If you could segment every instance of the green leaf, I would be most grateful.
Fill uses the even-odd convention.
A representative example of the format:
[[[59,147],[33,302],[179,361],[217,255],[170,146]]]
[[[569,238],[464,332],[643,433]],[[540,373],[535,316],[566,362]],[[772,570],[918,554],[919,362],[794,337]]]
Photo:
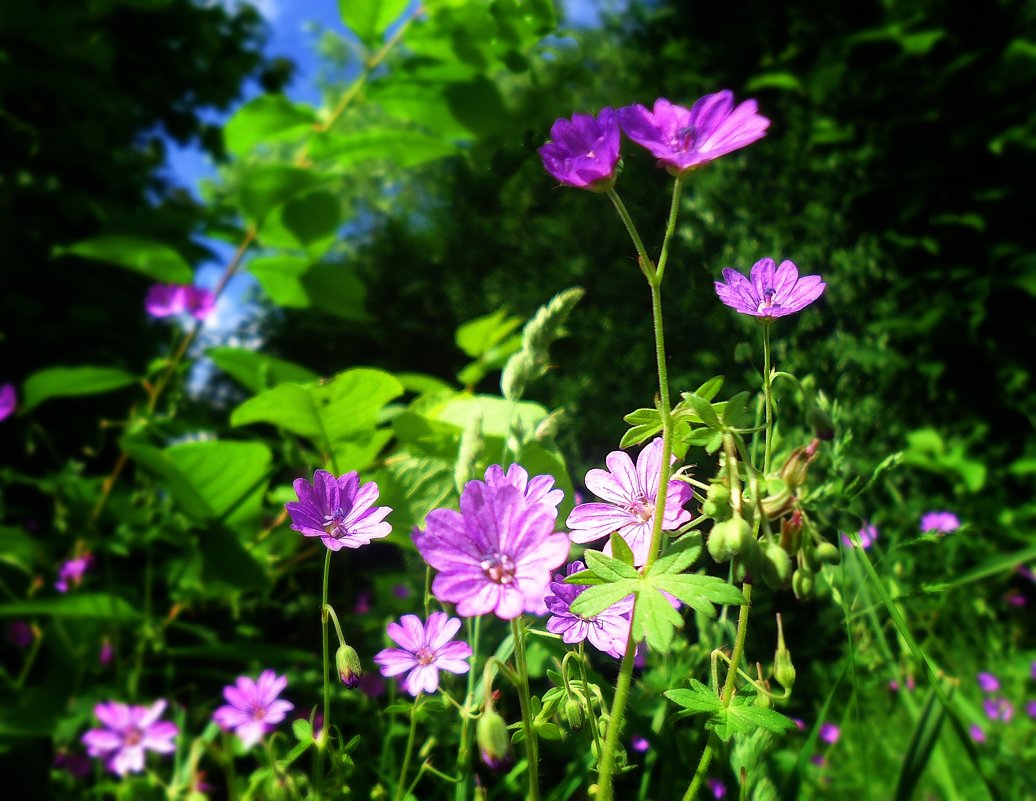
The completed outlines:
[[[745,603],[744,598],[740,591],[718,578],[709,576],[685,574],[666,574],[652,578],[655,586],[669,593],[698,612],[712,618],[717,614],[713,604],[718,603],[737,605]]]
[[[693,394],[707,401],[711,402],[716,397],[723,385],[724,381],[724,376],[716,376],[703,383]]]
[[[285,382],[303,383],[317,380],[318,376],[308,369],[292,362],[251,350],[228,347],[215,347],[207,349],[206,354],[218,367],[254,393]]]
[[[284,204],[294,197],[317,188],[328,179],[304,169],[281,165],[259,165],[248,168],[241,177],[238,190],[241,209],[253,224],[261,225],[272,210]]]
[[[280,211],[280,222],[291,236],[296,244],[312,258],[319,258],[335,241],[342,218],[340,201],[335,195],[327,191],[317,191],[293,198],[284,204]]]
[[[81,366],[79,367],[52,367],[34,373],[26,379],[23,389],[24,397],[21,410],[26,413],[50,398],[68,397],[98,394],[129,386],[137,382],[137,378],[124,370],[109,367]]]
[[[223,130],[224,141],[227,151],[238,157],[246,156],[256,145],[301,138],[312,129],[318,120],[315,111],[309,106],[293,103],[281,94],[267,94],[256,98],[241,107],[226,124]]]
[[[697,561],[702,551],[702,535],[699,531],[687,534],[670,547],[664,555],[653,563],[648,572],[649,576],[681,573]]]
[[[459,394],[447,400],[439,407],[429,410],[427,414],[433,419],[449,423],[462,431],[471,415],[480,415],[483,422],[483,434],[488,437],[506,438],[510,435],[512,427],[517,426],[527,434],[533,432],[538,424],[548,415],[547,411],[542,405],[527,401],[509,401],[498,396]]]
[[[456,64],[440,65],[423,65],[417,69],[392,73],[391,79],[385,78],[372,84],[369,91],[369,97],[395,118],[421,126],[448,141],[467,141],[499,132],[510,124],[510,116],[496,85],[485,76],[469,70],[460,70]]]
[[[353,31],[361,41],[369,45],[376,44],[392,24],[398,20],[409,4],[409,0],[339,0],[339,9],[343,23]]]
[[[772,709],[754,706],[752,697],[737,696],[731,705],[714,713],[707,725],[726,743],[734,733],[750,735],[759,728],[775,733],[780,733],[796,728],[793,721]]]
[[[193,271],[188,263],[176,250],[160,242],[129,236],[103,236],[53,249],[56,255],[74,255],[84,258],[113,264],[144,275],[158,282],[187,284],[193,281]]]
[[[568,576],[564,579],[564,583],[578,585],[593,586],[611,583],[589,570],[582,570]]]
[[[9,564],[31,576],[35,559],[36,542],[27,532],[19,528],[5,526],[0,528],[0,561]]]
[[[705,444],[705,450],[709,455],[716,453],[723,444],[724,436],[723,432],[719,430],[716,430]]]
[[[750,393],[746,392],[741,392],[736,394],[726,401],[722,414],[723,425],[730,428],[740,427],[743,416],[744,417],[747,404],[750,398]]]
[[[799,79],[793,74],[789,72],[769,72],[757,76],[749,80],[745,87],[745,92],[753,92],[763,89],[777,89],[801,93],[805,91]]]
[[[377,128],[377,129],[346,133],[334,132],[316,139],[312,152],[313,160],[332,159],[338,166],[347,168],[366,161],[386,161],[405,169],[411,168],[459,153],[460,149],[448,140],[416,131],[396,128]]]
[[[609,540],[614,557],[627,566],[637,572],[634,568],[634,554],[625,540],[617,532],[613,532]]]
[[[365,307],[366,287],[350,268],[344,265],[319,263],[313,264],[310,259],[285,255],[255,258],[249,262],[248,269],[257,279],[264,290],[277,305],[288,308],[315,308],[346,320],[361,322],[369,319]]]
[[[708,400],[691,393],[684,393],[682,397],[685,401],[706,426],[712,429],[721,429],[722,425],[716,412]]]
[[[69,619],[96,619],[117,622],[133,622],[140,618],[140,611],[134,606],[118,596],[102,593],[90,593],[76,592],[53,598],[38,599],[5,603],[0,604],[0,617],[18,617],[45,616]]]
[[[666,597],[656,590],[649,587],[643,587],[637,598],[632,636],[637,641],[646,638],[650,648],[660,653],[668,653],[676,629],[682,627],[683,619]]]
[[[573,602],[570,608],[573,613],[584,617],[591,617],[599,614],[605,609],[622,599],[639,591],[642,582],[638,579],[625,579],[598,586],[592,586],[582,592]]]
[[[937,702],[937,698],[933,690],[929,688],[924,705],[915,727],[905,754],[902,758],[893,801],[910,801],[936,747],[945,717],[945,708]],[[947,693],[952,693],[952,685]]]
[[[221,526],[208,529],[199,539],[199,545],[203,558],[203,576],[206,590],[214,591],[217,596],[222,594],[214,585],[218,582],[239,590],[262,590],[269,584],[269,580],[262,566],[256,559],[243,545],[231,529]]]
[[[715,692],[699,681],[692,679],[690,681],[691,687],[687,689],[677,689],[666,691],[663,695],[692,714],[705,712],[710,714],[723,708],[722,702]]]
[[[979,566],[961,574],[948,581],[922,584],[920,590],[924,592],[933,593],[943,592],[951,588],[960,586],[975,582],[1003,572],[1012,571],[1018,567],[1036,559],[1036,543],[1019,551],[997,556],[984,562]]]
[[[641,425],[635,426],[627,430],[620,441],[619,448],[624,449],[639,444],[656,435],[660,432],[662,428],[661,424],[657,425]]]
[[[506,309],[502,308],[490,313],[466,322],[459,326],[455,335],[455,343],[465,354],[472,358],[479,358],[523,324],[522,318],[508,315]]]
[[[308,719],[301,718],[296,720],[292,724],[292,731],[297,740],[301,742],[308,743],[313,740],[313,733],[311,724]]]
[[[606,581],[613,582],[628,579],[639,580],[640,574],[632,565],[632,557],[628,564],[618,559],[609,557],[598,551],[589,549],[584,552],[583,557],[589,570]]]

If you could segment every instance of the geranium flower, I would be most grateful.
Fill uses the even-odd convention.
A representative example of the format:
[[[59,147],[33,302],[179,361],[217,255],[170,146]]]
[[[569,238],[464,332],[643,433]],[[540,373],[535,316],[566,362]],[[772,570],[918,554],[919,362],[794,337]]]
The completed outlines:
[[[749,99],[734,107],[733,94],[729,89],[701,97],[690,109],[676,105],[664,98],[657,99],[651,112],[638,103],[619,110],[618,115],[622,129],[630,139],[644,147],[658,159],[658,166],[667,168],[672,174],[682,174],[731,152],[751,144],[764,136],[770,121],[757,113],[757,102]]]
[[[1027,714],[1031,718],[1036,719],[1036,700],[1029,702],[1026,707]]]
[[[830,745],[836,744],[840,737],[840,730],[838,726],[832,723],[827,722],[827,723],[822,724],[819,730],[819,736],[821,740]]]
[[[571,120],[557,119],[550,130],[551,139],[538,150],[545,170],[564,185],[600,192],[614,185],[616,167],[619,159],[620,129],[616,112],[610,108],[604,108],[595,116],[587,114],[574,114]]]
[[[381,666],[381,673],[387,677],[409,672],[402,682],[403,689],[415,697],[422,693],[430,694],[438,691],[440,670],[461,674],[467,673],[471,667],[466,660],[474,653],[467,643],[453,640],[461,625],[461,619],[448,617],[444,612],[433,612],[424,625],[416,615],[403,615],[399,623],[388,623],[387,634],[401,648],[387,648],[375,655],[374,661]]]
[[[121,776],[131,773],[143,772],[145,764],[145,751],[149,750],[164,754],[173,753],[176,748],[173,738],[177,737],[178,729],[175,724],[159,720],[166,707],[166,701],[160,700],[149,706],[134,706],[116,702],[95,705],[94,714],[105,728],[95,728],[85,733],[81,738],[90,756],[104,760],[109,770]]]
[[[618,532],[632,549],[635,566],[643,565],[647,558],[654,522],[655,506],[661,470],[662,439],[657,437],[639,453],[635,468],[630,456],[623,451],[614,451],[605,458],[608,470],[591,469],[584,478],[587,488],[606,503],[585,503],[575,508],[567,520],[571,541],[578,543],[592,542]],[[669,481],[662,527],[663,531],[673,531],[691,520],[691,514],[682,507],[693,497],[693,489],[685,482],[674,479]],[[604,553],[611,555],[610,543],[604,547]]]
[[[722,799],[726,796],[727,790],[726,785],[719,779],[710,778],[705,781],[709,787],[712,794],[715,799]]]
[[[55,587],[59,592],[67,593],[71,586],[78,587],[82,581],[83,577],[93,564],[93,556],[87,553],[63,563],[59,571],[59,575]]]
[[[875,525],[867,523],[859,530],[858,535],[861,547],[865,550],[869,549],[876,541],[879,536],[879,531]],[[843,532],[841,536],[846,547],[856,547],[851,538]]]
[[[545,604],[551,615],[546,624],[547,630],[555,634],[560,634],[564,643],[574,644],[587,640],[596,648],[616,658],[621,658],[625,653],[630,633],[630,616],[633,606],[633,596],[622,599],[595,616],[588,618],[572,613],[570,607],[574,600],[587,589],[587,585],[565,584],[565,577],[584,570],[586,566],[580,561],[573,561],[564,573],[556,574],[549,586],[550,594],[545,597]]]
[[[772,258],[762,258],[751,268],[750,279],[731,268],[723,268],[724,282],[715,282],[716,292],[722,302],[740,313],[769,320],[796,313],[812,303],[822,295],[827,285],[819,275],[811,275],[800,278],[795,263],[785,260],[777,268]]]
[[[432,585],[432,592],[440,601],[454,603],[458,614],[465,617],[492,612],[502,619],[513,619],[524,611],[537,612],[542,609],[552,570],[565,562],[569,548],[569,538],[554,530],[556,510],[542,499],[530,504],[526,492],[511,484],[494,480],[490,469],[487,473],[494,484],[476,480],[468,482],[461,495],[460,512],[438,508],[427,515],[425,531],[415,530],[412,538],[425,561],[439,572]]]
[[[931,532],[942,533],[950,533],[960,528],[961,524],[960,520],[954,513],[947,511],[931,511],[922,516],[920,524],[921,533]]]
[[[173,284],[156,284],[150,288],[145,300],[145,306],[149,314],[157,318],[167,317],[187,313],[200,320],[206,318],[215,307],[215,295],[209,290],[191,285]]]
[[[337,551],[344,547],[355,549],[368,544],[374,539],[385,537],[391,532],[391,524],[382,521],[392,510],[388,507],[372,507],[380,494],[375,481],[361,485],[357,471],[353,471],[337,478],[325,470],[316,470],[312,484],[303,478],[295,479],[293,486],[300,501],[287,503],[285,507],[293,522],[291,528],[309,537],[319,537],[328,549]]]
[[[983,708],[986,715],[990,720],[995,721],[1007,722],[1013,717],[1014,711],[1014,705],[1005,699],[988,698],[983,701]]]
[[[15,388],[11,383],[0,385],[0,421],[4,420],[15,412],[17,407],[17,397]]]
[[[9,623],[7,630],[8,639],[19,649],[24,650],[30,646],[35,638],[35,634],[32,626],[24,620],[17,619]]]
[[[245,748],[250,748],[260,741],[264,735],[285,719],[288,712],[294,708],[293,703],[277,698],[287,685],[287,678],[283,676],[278,677],[273,670],[264,670],[256,680],[246,676],[239,677],[233,685],[225,686],[223,696],[228,703],[218,708],[213,715],[213,720],[225,731],[233,730],[240,739]]]
[[[977,681],[982,692],[985,693],[994,693],[1000,690],[1000,683],[998,679],[994,674],[987,672],[980,672],[977,676]]]
[[[630,744],[633,750],[639,753],[643,753],[649,750],[650,746],[650,743],[647,739],[640,735],[635,735],[630,739]]]
[[[969,727],[969,733],[973,741],[977,743],[984,743],[987,738],[984,730],[978,724],[974,724]]]
[[[556,517],[558,506],[564,498],[564,491],[554,488],[555,480],[553,476],[547,475],[534,476],[530,481],[527,471],[518,464],[513,462],[505,473],[500,465],[492,465],[486,470],[485,479],[486,486],[494,491],[504,485],[513,486],[521,492],[527,506],[539,505]]]

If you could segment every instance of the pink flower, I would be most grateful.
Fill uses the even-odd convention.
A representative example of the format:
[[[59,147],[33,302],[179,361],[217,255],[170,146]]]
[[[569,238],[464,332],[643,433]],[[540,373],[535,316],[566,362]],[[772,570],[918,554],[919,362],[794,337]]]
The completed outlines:
[[[838,726],[832,723],[825,723],[821,725],[819,732],[819,736],[821,740],[830,745],[836,744],[840,737],[840,730]]]
[[[648,740],[642,736],[638,735],[634,735],[630,740],[630,744],[633,750],[639,753],[643,753],[650,749],[650,744]]]
[[[762,258],[751,269],[750,278],[731,268],[723,268],[724,281],[714,283],[717,295],[722,302],[739,313],[770,320],[796,313],[817,300],[824,292],[826,285],[819,275],[799,276],[797,267],[792,261],[784,260],[778,268],[772,258]]]
[[[213,310],[215,303],[215,296],[211,291],[191,285],[171,284],[156,284],[149,289],[144,305],[151,316],[161,318],[188,313],[197,319],[205,319]]]
[[[0,385],[0,421],[4,420],[16,411],[17,405],[17,399],[15,387],[9,383]]]
[[[985,693],[996,693],[1000,688],[1000,683],[998,679],[994,674],[987,672],[980,672],[977,676],[977,681],[982,692]]]
[[[109,770],[121,776],[142,772],[145,765],[145,751],[149,750],[164,754],[172,753],[177,749],[173,740],[179,732],[175,724],[158,720],[166,708],[166,701],[160,700],[149,706],[133,706],[113,701],[95,706],[94,713],[105,728],[90,729],[82,738],[90,756],[103,759]]]
[[[715,799],[721,799],[725,797],[727,792],[727,789],[724,783],[718,779],[710,778],[705,781]]]
[[[257,681],[245,676],[239,677],[234,685],[225,686],[223,694],[227,704],[218,708],[213,715],[213,719],[224,731],[233,729],[245,748],[250,748],[260,741],[264,735],[285,719],[287,713],[294,708],[292,703],[277,698],[288,683],[285,676],[278,677],[273,670],[264,670],[259,676]]]
[[[87,553],[63,563],[59,571],[59,576],[55,586],[58,592],[67,593],[71,586],[78,587],[82,580],[85,573],[90,569],[94,560],[91,554]]]
[[[30,646],[35,638],[35,634],[32,626],[26,621],[17,619],[8,624],[7,633],[8,639],[19,649],[24,650]]]
[[[600,192],[610,188],[614,183],[620,148],[620,127],[615,111],[604,107],[596,117],[588,114],[574,114],[571,120],[557,119],[551,128],[550,140],[538,150],[545,170],[564,185]]]
[[[462,624],[459,618],[449,618],[444,612],[433,612],[424,625],[416,615],[409,614],[402,617],[399,623],[388,623],[387,630],[389,637],[401,647],[384,649],[374,656],[374,661],[381,666],[381,673],[387,677],[409,672],[402,682],[403,689],[415,697],[422,692],[429,694],[438,691],[440,670],[461,674],[468,673],[470,666],[466,660],[472,655],[472,649],[467,643],[452,640]]]
[[[587,589],[586,585],[564,583],[565,577],[586,569],[582,561],[573,561],[564,573],[556,574],[549,586],[550,594],[545,597],[546,606],[551,615],[546,624],[547,631],[561,635],[565,644],[574,644],[587,640],[596,648],[616,658],[623,658],[630,634],[630,616],[633,606],[633,596],[626,597],[591,618],[585,618],[571,612],[570,606],[578,596]]]
[[[879,531],[875,525],[867,523],[858,532],[861,547],[865,550],[869,549],[876,541],[879,536]],[[848,547],[856,547],[850,537],[843,533],[841,536],[844,544]]]
[[[102,667],[107,667],[111,662],[114,656],[114,649],[109,639],[105,638],[102,642],[98,658],[99,662]]]
[[[1028,702],[1026,709],[1027,715],[1031,718],[1036,719],[1036,700]]]
[[[983,700],[983,708],[986,715],[990,720],[995,721],[1007,722],[1013,717],[1014,711],[1014,706],[1008,701],[1004,699],[998,699],[991,698]]]
[[[295,479],[294,488],[299,500],[285,505],[293,522],[291,528],[308,537],[319,537],[328,549],[337,551],[344,547],[354,549],[369,544],[374,539],[386,537],[391,531],[391,525],[383,520],[392,508],[373,506],[379,495],[378,485],[373,481],[362,485],[356,470],[337,478],[325,470],[316,470],[312,484],[303,478]]]
[[[920,524],[921,533],[934,532],[938,534],[950,533],[960,528],[961,524],[960,520],[954,513],[947,511],[933,511],[922,516]]]
[[[973,741],[977,743],[984,743],[987,738],[983,729],[978,724],[974,724],[969,727],[969,733]]]

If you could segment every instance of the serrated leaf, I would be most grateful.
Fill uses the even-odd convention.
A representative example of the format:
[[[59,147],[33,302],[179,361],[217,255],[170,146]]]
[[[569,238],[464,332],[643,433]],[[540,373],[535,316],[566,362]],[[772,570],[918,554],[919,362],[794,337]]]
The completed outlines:
[[[690,679],[691,688],[669,690],[663,693],[665,697],[692,713],[712,713],[723,708],[722,700],[708,687],[699,681]]]
[[[594,550],[586,550],[582,555],[589,570],[606,581],[613,582],[628,579],[639,580],[640,574],[632,565],[632,559],[629,564],[617,559],[606,556],[602,552]]]
[[[193,279],[193,271],[187,261],[174,249],[163,243],[132,236],[103,236],[53,249],[56,255],[72,254],[84,258],[113,264],[147,276],[159,282],[189,284]]]
[[[702,534],[698,532],[691,532],[672,545],[664,555],[653,563],[648,572],[649,576],[659,576],[665,574],[674,574],[681,573],[697,561],[702,551]]]
[[[568,576],[564,579],[564,583],[577,585],[594,586],[611,583],[601,578],[589,570],[582,570]]]
[[[634,568],[634,555],[628,544],[622,536],[616,532],[612,532],[609,540],[614,557],[630,568]]]
[[[38,371],[27,378],[23,386],[23,400],[20,411],[27,412],[49,399],[61,397],[71,397],[98,394],[122,388],[136,383],[137,377],[123,370],[109,367],[81,366],[77,367],[53,367]]]
[[[585,617],[592,617],[601,613],[607,608],[622,599],[636,593],[642,584],[638,577],[637,579],[625,579],[598,586],[591,586],[580,594],[573,602],[570,608],[573,614]]]
[[[619,448],[624,449],[639,444],[656,435],[662,430],[661,424],[656,425],[650,424],[635,426],[627,430],[620,441]]]
[[[795,723],[791,719],[771,708],[756,706],[751,697],[738,696],[727,709],[729,713],[739,721],[739,725],[745,728],[749,732],[754,728],[760,728],[777,734],[797,728]]]
[[[724,436],[723,431],[713,431],[710,439],[706,442],[705,447],[706,452],[710,454],[710,455],[716,453],[723,444]]]
[[[716,412],[709,401],[694,394],[686,393],[683,396],[684,400],[698,416],[705,425],[712,429],[722,429],[722,424]]]
[[[660,653],[668,653],[676,629],[682,627],[683,619],[667,598],[658,591],[650,587],[643,587],[637,598],[632,635],[636,641],[646,639],[650,648]]]
[[[715,438],[717,432],[705,427],[701,427],[693,429],[688,437],[688,444],[701,447],[706,446],[709,442]],[[722,436],[719,440],[722,441]]]
[[[727,400],[723,408],[722,415],[722,419],[724,426],[732,428],[738,427],[742,417],[744,416],[747,404],[750,398],[750,393],[746,392],[740,392]]]

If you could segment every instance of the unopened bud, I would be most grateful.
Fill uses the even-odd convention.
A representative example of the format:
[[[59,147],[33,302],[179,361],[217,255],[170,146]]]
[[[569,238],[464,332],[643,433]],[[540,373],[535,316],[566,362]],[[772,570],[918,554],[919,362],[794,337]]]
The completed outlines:
[[[805,600],[812,596],[814,585],[814,574],[805,565],[794,571],[792,579],[792,587],[796,598],[800,600]]]
[[[762,708],[769,708],[773,705],[770,696],[760,691],[756,696],[753,703],[754,706]]]
[[[706,498],[702,506],[702,515],[721,521],[728,519],[732,512],[730,504],[730,488],[720,483],[712,483],[709,487]]]
[[[815,458],[819,443],[815,441],[810,446],[797,448],[792,452],[780,471],[780,477],[792,491],[805,483],[808,475],[808,465]]]
[[[763,552],[762,578],[769,588],[776,590],[786,585],[791,577],[792,570],[791,559],[787,552],[775,543],[770,543],[765,548]]]
[[[761,504],[763,511],[768,518],[773,519],[780,517],[790,511],[795,500],[789,487],[786,483],[778,492],[768,495],[762,499]]]
[[[486,708],[478,719],[476,730],[476,740],[483,763],[493,771],[507,767],[512,761],[510,742],[506,722],[494,709]]]
[[[832,565],[836,565],[840,563],[841,559],[841,554],[838,547],[829,542],[823,542],[816,547],[817,557],[821,562]]]
[[[584,720],[583,706],[580,702],[573,698],[569,698],[564,705],[564,716],[570,729],[577,731],[582,728]]]
[[[357,687],[363,675],[362,669],[359,658],[355,649],[348,645],[340,645],[336,652],[336,665],[339,677],[344,686],[350,689]]]
[[[781,616],[777,615],[778,627],[778,642],[775,654],[773,675],[777,682],[787,690],[791,690],[795,682],[796,672],[792,661],[790,652],[786,646],[783,633]]]
[[[802,515],[800,509],[795,509],[792,513],[790,517],[781,521],[781,533],[780,538],[781,546],[790,553],[794,553],[799,550],[801,541],[800,533],[802,529]]]
[[[807,423],[813,430],[816,437],[825,441],[829,441],[833,439],[835,434],[835,426],[829,414],[819,406],[814,404],[808,409],[806,417]]]

